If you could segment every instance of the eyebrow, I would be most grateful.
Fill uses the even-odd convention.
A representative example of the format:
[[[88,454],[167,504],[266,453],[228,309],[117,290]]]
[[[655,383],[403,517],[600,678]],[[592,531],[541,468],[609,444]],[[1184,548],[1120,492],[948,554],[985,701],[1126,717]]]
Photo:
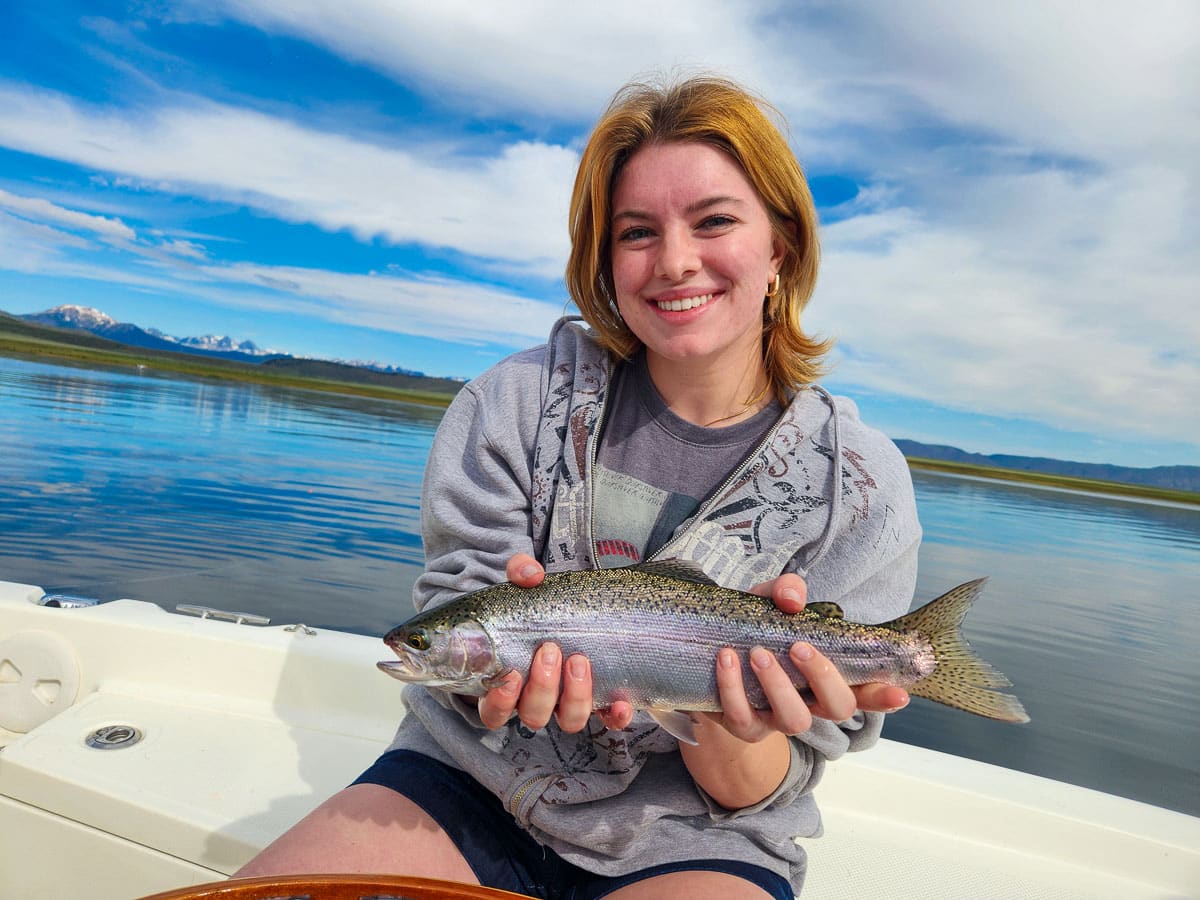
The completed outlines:
[[[740,198],[732,196],[714,196],[697,201],[687,206],[684,211],[687,215],[692,215],[715,206],[726,204],[744,205],[745,201]],[[641,220],[648,220],[654,217],[648,212],[636,209],[618,211],[613,214],[613,219],[626,218]]]

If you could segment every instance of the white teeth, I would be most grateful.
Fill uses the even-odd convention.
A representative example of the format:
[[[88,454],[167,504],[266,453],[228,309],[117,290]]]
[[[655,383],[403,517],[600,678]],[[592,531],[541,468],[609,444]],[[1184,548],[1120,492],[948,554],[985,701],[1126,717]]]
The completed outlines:
[[[683,311],[698,307],[703,305],[713,298],[713,294],[709,293],[704,295],[668,301],[656,301],[660,310],[669,311]]]

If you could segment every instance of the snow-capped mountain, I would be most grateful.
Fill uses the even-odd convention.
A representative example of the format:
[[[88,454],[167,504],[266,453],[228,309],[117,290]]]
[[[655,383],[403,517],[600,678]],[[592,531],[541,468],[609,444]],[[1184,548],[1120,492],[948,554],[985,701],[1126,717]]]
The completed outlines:
[[[259,348],[251,341],[237,341],[225,336],[207,335],[200,337],[177,337],[165,334],[157,329],[144,329],[135,325],[119,322],[102,311],[89,307],[66,304],[39,313],[22,315],[21,319],[53,327],[83,330],[101,337],[129,345],[152,349],[194,353],[252,362],[259,362],[288,355]]]
[[[37,321],[41,324],[53,324],[59,327],[72,327],[90,331],[112,327],[121,324],[110,316],[94,308],[75,305],[61,305],[41,313],[19,316],[25,320]]]
[[[148,349],[185,352],[255,363],[277,360],[296,360],[291,354],[260,348],[251,340],[238,341],[228,336],[212,335],[178,337],[167,334],[155,328],[145,328],[118,321],[102,311],[90,307],[66,304],[38,313],[21,315],[16,317],[38,324],[61,328],[82,330],[124,344]],[[355,360],[325,359],[318,362],[374,371],[389,375],[400,375],[424,378],[424,372],[371,361]],[[448,379],[452,382],[460,379]]]
[[[177,343],[182,348],[222,353],[237,352],[253,355],[264,355],[272,352],[260,348],[251,340],[237,341],[227,336],[205,335],[198,337],[173,337],[153,328],[148,328],[146,332],[165,340]]]

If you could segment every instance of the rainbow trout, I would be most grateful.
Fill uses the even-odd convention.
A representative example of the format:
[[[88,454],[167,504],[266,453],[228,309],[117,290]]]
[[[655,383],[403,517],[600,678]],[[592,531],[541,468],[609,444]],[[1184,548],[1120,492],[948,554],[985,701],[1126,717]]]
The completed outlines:
[[[987,579],[962,584],[913,612],[881,625],[861,625],[846,620],[837,604],[811,603],[799,614],[781,613],[770,599],[716,585],[695,564],[674,560],[618,568],[549,574],[537,588],[521,588],[508,582],[479,590],[417,615],[383,637],[398,658],[378,663],[379,669],[402,681],[446,688],[458,693],[479,696],[498,684],[511,669],[526,673],[541,642],[555,640],[565,656],[582,652],[591,662],[595,706],[600,709],[619,699],[646,710],[675,737],[695,742],[688,712],[720,710],[715,674],[715,656],[722,647],[733,647],[742,659],[744,683],[753,706],[765,709],[766,699],[748,664],[748,650],[759,645],[774,653],[799,691],[807,682],[787,657],[792,642],[807,641],[829,658],[850,685],[881,681],[903,687],[914,695],[994,719],[1024,723],[1029,719],[1017,697],[995,691],[1011,682],[972,651],[960,631],[961,622]]]

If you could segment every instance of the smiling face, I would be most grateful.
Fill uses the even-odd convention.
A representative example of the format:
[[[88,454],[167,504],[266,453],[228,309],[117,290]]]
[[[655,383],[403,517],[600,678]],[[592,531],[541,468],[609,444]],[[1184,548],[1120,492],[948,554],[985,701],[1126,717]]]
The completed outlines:
[[[762,369],[762,316],[764,297],[782,261],[783,249],[775,240],[767,210],[737,162],[725,152],[704,143],[667,143],[644,146],[627,161],[615,182],[612,200],[611,239],[612,273],[618,308],[627,326],[646,347],[652,375],[658,378],[692,375],[699,370],[727,373],[733,383],[752,371],[757,379]]]

